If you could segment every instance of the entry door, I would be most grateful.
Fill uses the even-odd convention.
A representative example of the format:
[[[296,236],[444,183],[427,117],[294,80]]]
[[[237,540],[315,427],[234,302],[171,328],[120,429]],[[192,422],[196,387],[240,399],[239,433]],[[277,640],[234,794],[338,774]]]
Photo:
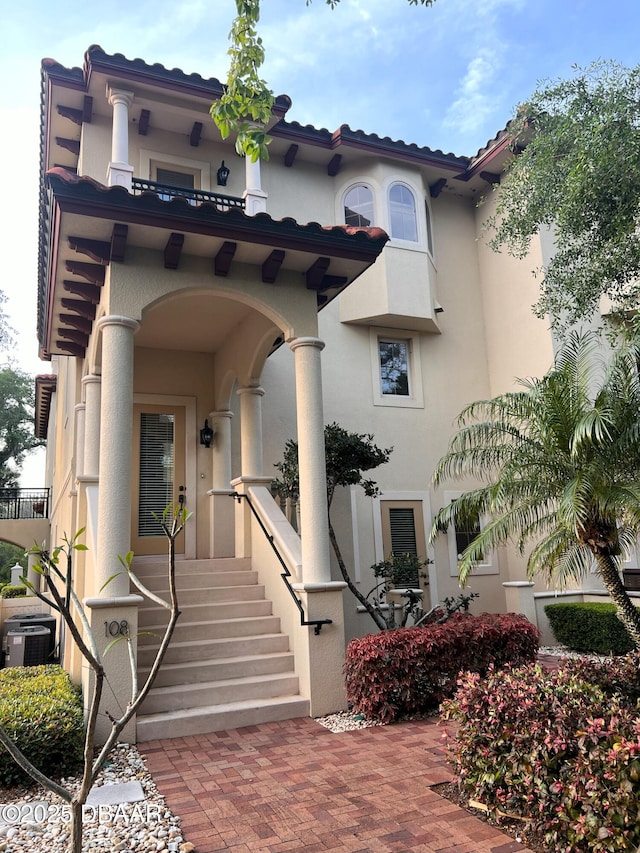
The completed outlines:
[[[185,408],[181,406],[148,405],[143,403],[134,405],[134,428],[132,502],[132,549],[136,555],[168,554],[168,542],[157,519],[161,517],[166,506],[181,503],[186,507],[188,502],[185,478]],[[176,541],[176,553],[184,553],[184,531]]]

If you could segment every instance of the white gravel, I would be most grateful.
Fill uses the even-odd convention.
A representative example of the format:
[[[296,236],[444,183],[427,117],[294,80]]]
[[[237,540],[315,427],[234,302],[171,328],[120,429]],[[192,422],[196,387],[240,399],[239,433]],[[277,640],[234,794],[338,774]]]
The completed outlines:
[[[86,806],[84,814],[83,849],[87,853],[150,853],[157,851],[188,853],[195,850],[192,844],[183,840],[180,827],[180,819],[171,812],[156,787],[143,759],[135,747],[121,743],[114,749],[95,786],[126,782],[139,781],[145,797],[143,801],[116,805]],[[21,851],[37,853],[66,853],[69,837],[70,826],[67,808],[60,798],[45,789],[37,788],[25,795],[11,799],[5,795],[5,802],[0,803],[0,850],[4,853],[17,853]],[[79,779],[68,778],[61,781],[65,788],[78,788]]]
[[[83,853],[192,853],[197,853],[193,844],[184,840],[180,827],[180,818],[173,814],[158,791],[142,757],[134,746],[120,743],[113,751],[95,786],[125,782],[140,781],[145,799],[141,802],[85,807]],[[27,794],[11,796],[6,793],[0,807],[0,853],[66,853],[70,827],[67,807],[55,794],[37,787]],[[316,722],[335,733],[383,725],[354,712],[342,712],[317,718]],[[539,653],[567,657],[585,657],[561,647],[541,647]],[[69,778],[61,781],[66,788],[78,788],[79,779]]]

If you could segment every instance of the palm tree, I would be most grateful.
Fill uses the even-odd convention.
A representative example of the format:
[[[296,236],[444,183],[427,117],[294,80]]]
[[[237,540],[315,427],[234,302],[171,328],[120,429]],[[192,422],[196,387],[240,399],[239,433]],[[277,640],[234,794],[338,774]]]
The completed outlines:
[[[573,333],[557,355],[553,369],[541,379],[519,380],[521,390],[471,404],[458,416],[458,430],[432,476],[435,487],[450,478],[473,478],[483,485],[466,492],[438,513],[431,534],[432,541],[450,522],[462,529],[487,518],[478,535],[463,552],[459,566],[460,583],[464,586],[474,566],[488,551],[512,540],[523,554],[526,542],[534,542],[526,567],[530,577],[540,573],[561,584],[572,578],[578,579],[594,565],[636,647],[640,649],[640,612],[633,606],[620,577],[621,564],[640,533],[640,383],[638,372],[640,341],[636,334],[619,343],[608,360],[604,359],[602,342],[595,333]]]

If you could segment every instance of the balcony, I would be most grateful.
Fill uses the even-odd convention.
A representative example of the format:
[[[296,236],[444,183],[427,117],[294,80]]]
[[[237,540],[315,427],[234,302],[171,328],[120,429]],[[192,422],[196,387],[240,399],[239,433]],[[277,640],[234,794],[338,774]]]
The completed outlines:
[[[49,488],[31,489],[15,487],[0,489],[0,520],[39,520],[48,518],[49,510]]]
[[[245,204],[244,199],[202,190],[174,186],[150,180],[144,180],[137,178],[132,178],[132,193],[137,196],[145,192],[152,192],[165,201],[169,201],[175,198],[185,198],[191,206],[209,202],[214,205],[220,211],[234,209],[245,210]]]

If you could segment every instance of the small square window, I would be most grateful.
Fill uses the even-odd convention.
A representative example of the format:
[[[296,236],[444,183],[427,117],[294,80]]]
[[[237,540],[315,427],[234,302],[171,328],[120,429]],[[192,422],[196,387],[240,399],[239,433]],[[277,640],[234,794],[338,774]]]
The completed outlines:
[[[371,371],[373,387],[373,405],[380,406],[424,408],[422,374],[420,348],[420,337],[418,333],[407,333],[402,337],[396,337],[398,329],[376,329],[371,327],[369,331],[371,360]]]

